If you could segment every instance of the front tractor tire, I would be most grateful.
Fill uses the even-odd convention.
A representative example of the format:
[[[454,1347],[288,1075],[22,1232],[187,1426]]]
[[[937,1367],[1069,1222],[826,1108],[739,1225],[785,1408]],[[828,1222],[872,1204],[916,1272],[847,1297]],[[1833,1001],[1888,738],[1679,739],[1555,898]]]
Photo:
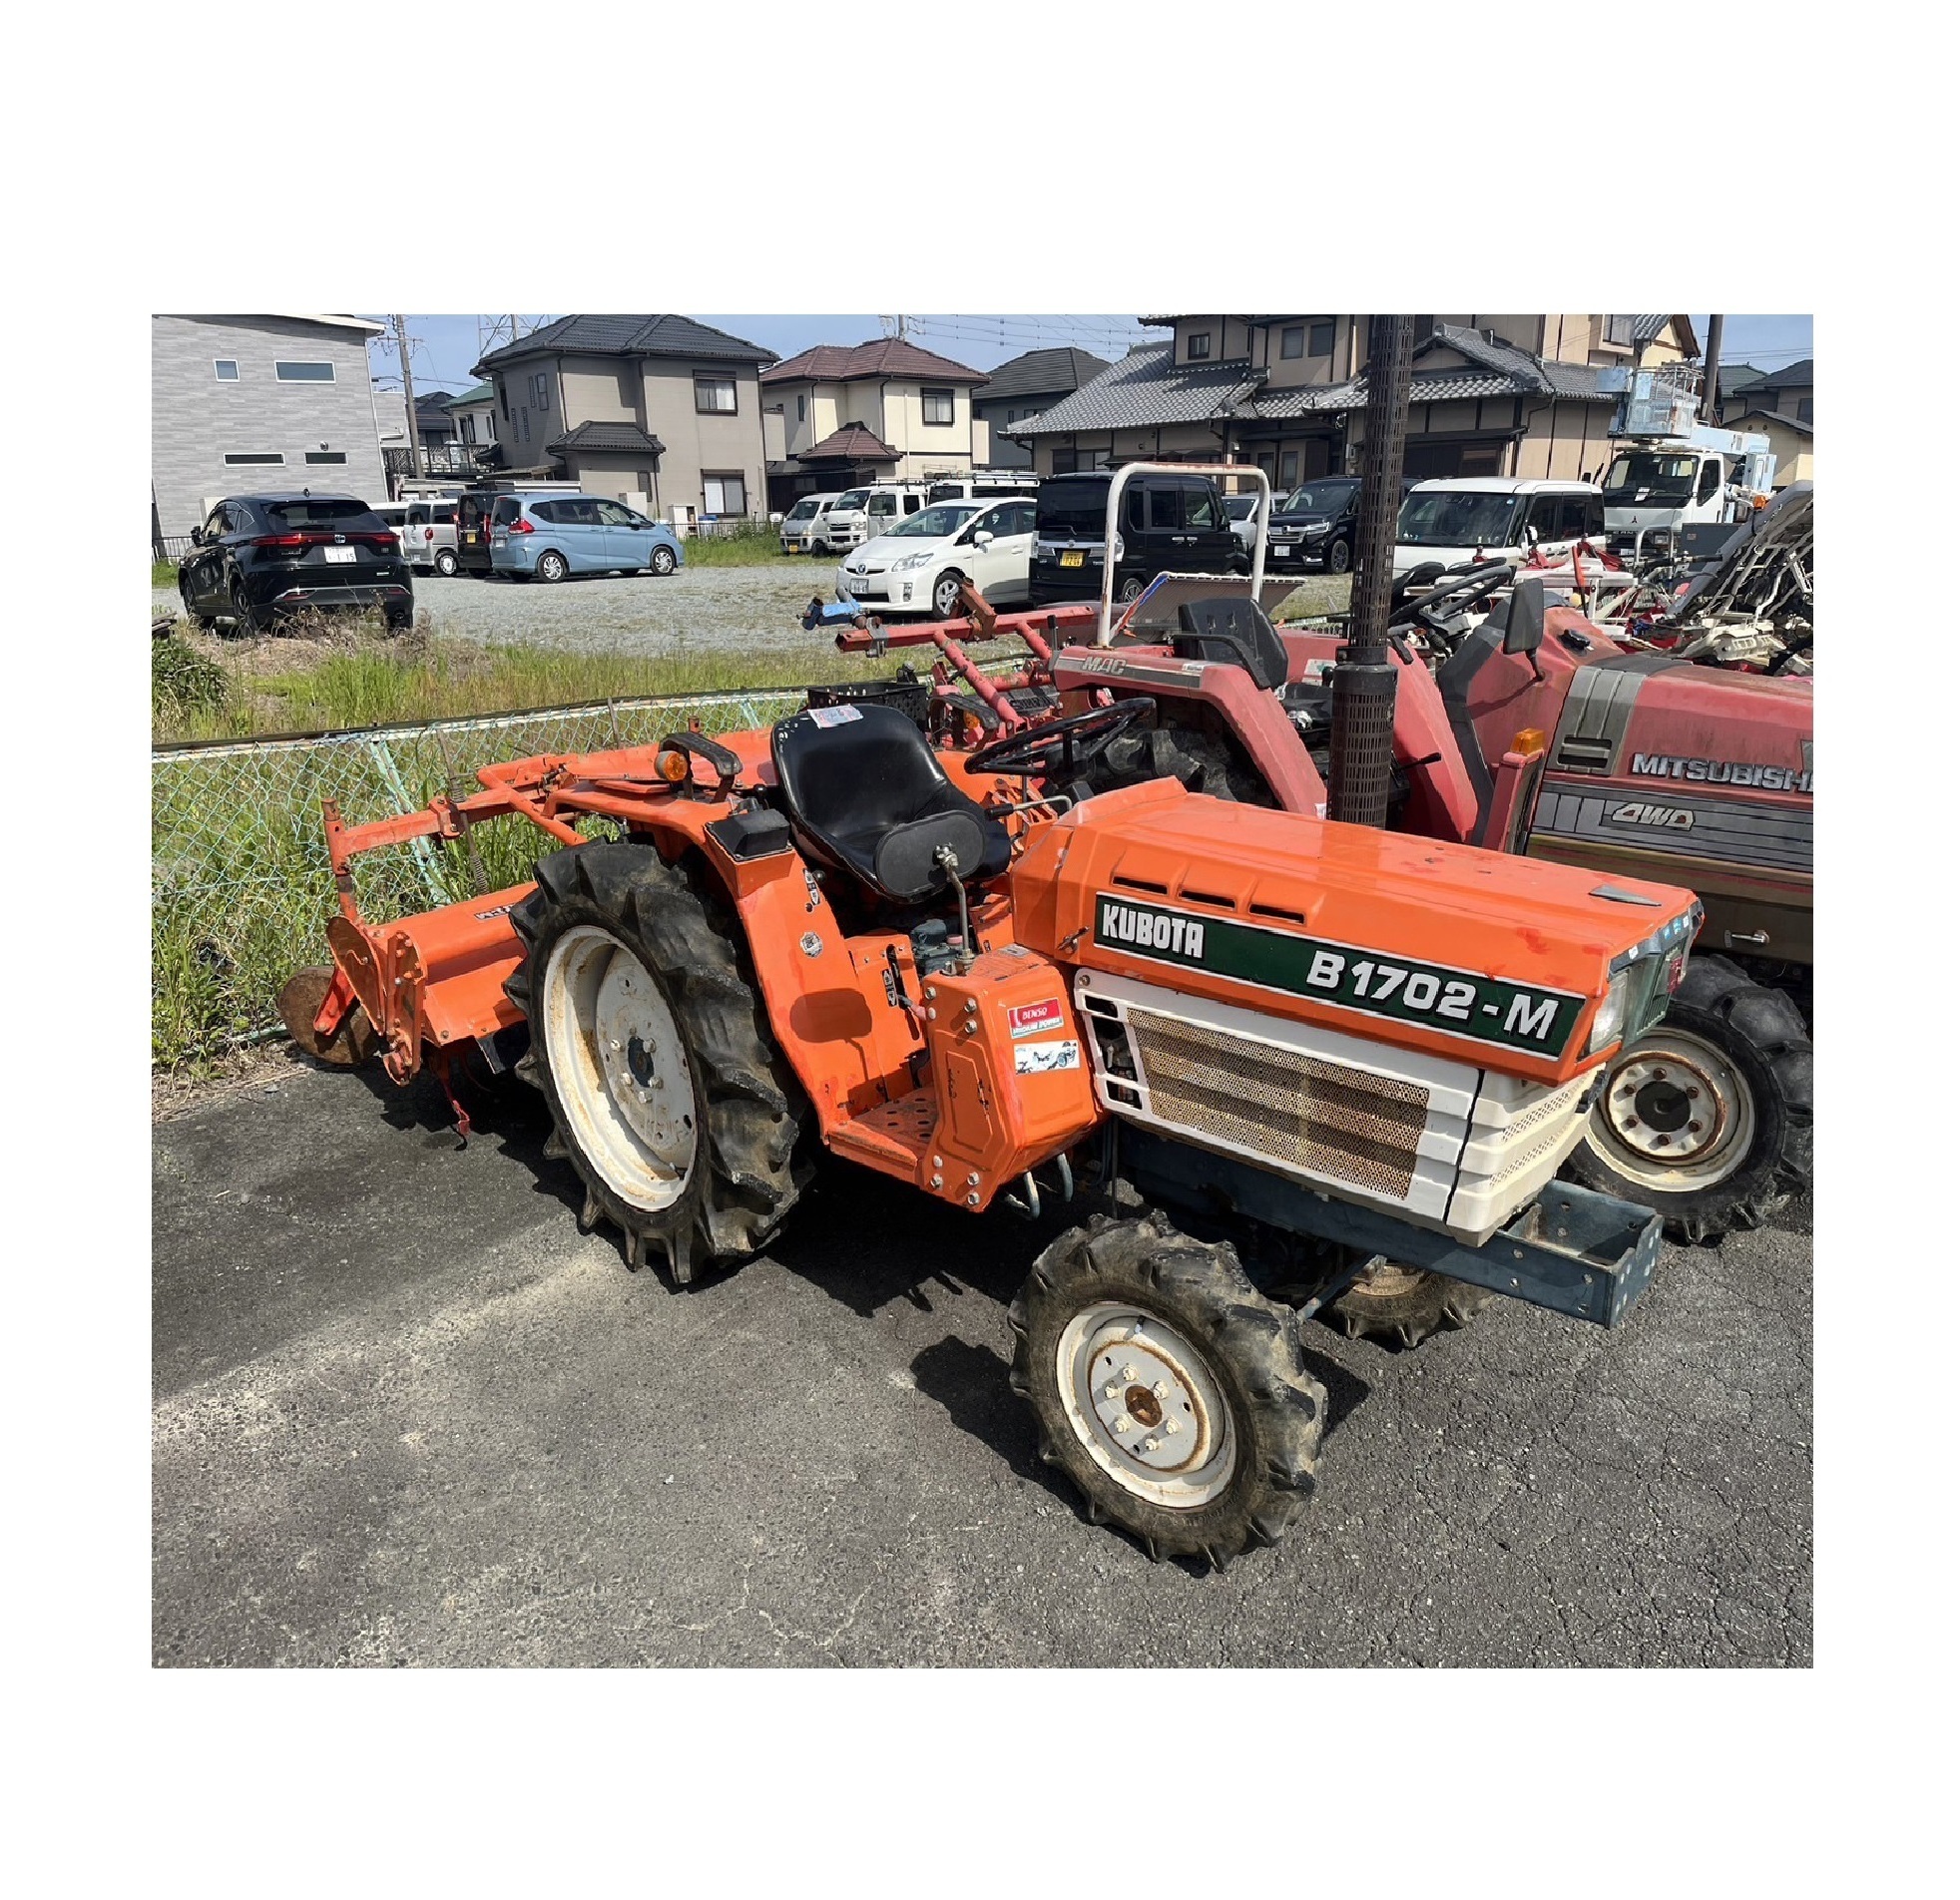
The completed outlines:
[[[1034,1406],[1043,1460],[1062,1469],[1082,1494],[1091,1522],[1117,1524],[1141,1541],[1153,1559],[1201,1556],[1219,1571],[1250,1544],[1276,1544],[1311,1493],[1327,1395],[1305,1366],[1294,1313],[1257,1293],[1228,1243],[1200,1244],[1156,1217],[1115,1221],[1101,1217],[1062,1236],[1042,1254],[1008,1311],[1016,1342],[1012,1384]]]
[[[552,853],[537,864],[537,889],[510,914],[527,956],[505,989],[532,1026],[532,1051],[519,1070],[542,1091],[554,1125],[556,1149],[572,1164],[587,1188],[582,1227],[606,1220],[622,1231],[630,1267],[662,1255],[677,1286],[691,1284],[705,1265],[744,1259],[771,1238],[797,1197],[803,1175],[797,1157],[807,1110],[793,1077],[773,1048],[736,925],[717,899],[647,845],[597,841]]]
[[[1756,1227],[1783,1194],[1809,1187],[1812,1170],[1812,1045],[1801,1014],[1786,995],[1752,982],[1741,968],[1726,958],[1694,954],[1663,1024],[1611,1062],[1583,1138],[1567,1170],[1584,1185],[1652,1207],[1663,1216],[1670,1237],[1691,1242],[1719,1238],[1735,1227]]]
[[[1441,1330],[1463,1328],[1497,1295],[1490,1289],[1430,1271],[1385,1261],[1372,1267],[1330,1303],[1331,1313],[1339,1319],[1349,1339],[1365,1334],[1395,1340],[1410,1349]]]

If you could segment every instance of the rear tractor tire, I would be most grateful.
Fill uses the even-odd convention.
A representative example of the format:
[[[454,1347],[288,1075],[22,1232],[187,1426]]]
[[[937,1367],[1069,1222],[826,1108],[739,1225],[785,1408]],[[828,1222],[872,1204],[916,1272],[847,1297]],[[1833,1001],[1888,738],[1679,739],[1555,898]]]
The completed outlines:
[[[1441,1330],[1463,1328],[1497,1295],[1490,1289],[1425,1270],[1386,1261],[1367,1270],[1354,1284],[1329,1304],[1350,1339],[1366,1334],[1395,1340],[1410,1349]]]
[[[1694,954],[1663,1024],[1611,1063],[1582,1141],[1566,1171],[1586,1186],[1650,1206],[1663,1215],[1670,1237],[1691,1242],[1719,1238],[1735,1227],[1759,1227],[1770,1208],[1788,1192],[1809,1187],[1812,1169],[1812,1046],[1802,1016],[1788,996],[1752,982],[1740,967],[1723,957]]]
[[[517,1070],[542,1091],[555,1128],[549,1153],[569,1159],[587,1188],[582,1228],[607,1219],[623,1233],[629,1267],[663,1255],[676,1285],[690,1285],[706,1264],[736,1262],[771,1238],[797,1197],[806,1172],[797,1157],[807,1111],[792,1074],[773,1050],[738,930],[716,899],[647,845],[595,842],[554,852],[537,864],[537,889],[510,914],[527,956],[505,990],[532,1025],[532,1048]]]
[[[1256,1292],[1228,1243],[1198,1243],[1155,1215],[1119,1221],[1101,1217],[1060,1237],[1040,1257],[1008,1311],[1016,1342],[1011,1384],[1034,1406],[1043,1461],[1061,1467],[1082,1494],[1090,1521],[1116,1524],[1140,1540],[1153,1559],[1201,1556],[1219,1571],[1250,1544],[1276,1544],[1311,1493],[1327,1395],[1305,1366],[1294,1314]]]

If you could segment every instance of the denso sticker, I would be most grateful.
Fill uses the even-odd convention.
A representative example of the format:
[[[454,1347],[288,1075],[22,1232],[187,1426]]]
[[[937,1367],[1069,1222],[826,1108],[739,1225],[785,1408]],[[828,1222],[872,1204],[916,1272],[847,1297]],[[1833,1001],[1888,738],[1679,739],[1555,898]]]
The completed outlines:
[[[1016,1040],[1039,1033],[1062,1029],[1064,1022],[1063,1005],[1059,999],[1050,999],[1039,1003],[1008,1008],[1008,1016],[1012,1038]]]
[[[1079,1069],[1081,1065],[1081,1047],[1078,1040],[1064,1040],[1020,1045],[1014,1050],[1016,1074],[1036,1074]]]

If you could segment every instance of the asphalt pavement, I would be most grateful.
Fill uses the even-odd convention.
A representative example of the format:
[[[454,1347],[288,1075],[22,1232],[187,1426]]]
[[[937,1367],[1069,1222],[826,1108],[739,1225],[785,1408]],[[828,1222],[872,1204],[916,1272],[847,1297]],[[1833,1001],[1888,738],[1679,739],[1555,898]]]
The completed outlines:
[[[460,1151],[433,1087],[398,1093],[377,1074],[323,1071],[292,1054],[154,1128],[154,1657],[159,1665],[1809,1664],[1811,1660],[1811,1255],[1807,1204],[1718,1246],[1669,1250],[1630,1322],[1610,1333],[1499,1299],[1468,1328],[1403,1352],[1313,1326],[1310,1351],[1331,1399],[1317,1493],[1285,1542],[1211,1577],[1086,1523],[1064,1478],[1037,1461],[1032,1417],[1009,1391],[1006,1302],[1059,1222],[965,1216],[829,1163],[769,1255],[687,1294],[625,1268],[612,1233],[578,1234],[570,1166],[546,1160],[535,1098],[489,1111]]]

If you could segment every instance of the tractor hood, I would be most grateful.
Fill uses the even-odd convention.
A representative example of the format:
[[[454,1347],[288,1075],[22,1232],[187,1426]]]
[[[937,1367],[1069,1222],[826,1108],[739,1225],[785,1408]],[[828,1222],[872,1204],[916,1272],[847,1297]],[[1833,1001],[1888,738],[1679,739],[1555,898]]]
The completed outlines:
[[[1640,983],[1615,986],[1618,974],[1647,958],[1674,960],[1700,921],[1698,901],[1686,890],[1190,794],[1174,780],[1159,780],[1090,799],[1038,833],[1012,874],[1019,941],[1064,963],[1166,985],[1189,994],[1541,1081],[1566,1082],[1619,1043],[1617,1031],[1592,1035],[1601,1003],[1637,993],[1656,1016],[1667,1000],[1659,964],[1640,972]]]

